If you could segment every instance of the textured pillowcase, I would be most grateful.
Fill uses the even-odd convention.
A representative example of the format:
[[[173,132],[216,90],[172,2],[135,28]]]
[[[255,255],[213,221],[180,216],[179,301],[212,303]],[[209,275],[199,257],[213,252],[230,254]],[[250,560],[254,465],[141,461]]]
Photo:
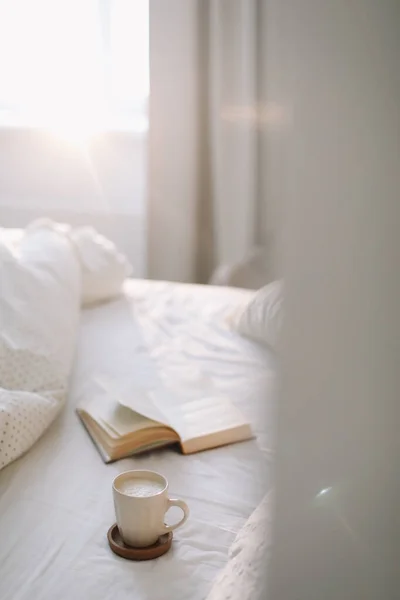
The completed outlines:
[[[252,514],[244,526],[239,532],[229,552],[229,561],[219,574],[206,600],[265,600],[265,570],[269,562],[271,546],[271,520],[273,500],[270,491]]]
[[[48,228],[31,228],[14,238],[0,231],[0,444],[0,470],[28,450],[49,426],[63,405],[74,351],[80,311],[81,271],[77,256],[66,236]]]
[[[252,300],[235,314],[232,320],[231,325],[238,333],[274,348],[276,347],[280,333],[283,315],[283,280],[277,280],[265,286],[256,292]]]

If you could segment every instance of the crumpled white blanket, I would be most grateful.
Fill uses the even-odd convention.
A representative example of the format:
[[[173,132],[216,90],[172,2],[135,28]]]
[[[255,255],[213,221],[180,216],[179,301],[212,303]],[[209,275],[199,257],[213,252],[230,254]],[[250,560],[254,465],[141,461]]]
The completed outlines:
[[[215,582],[207,600],[265,600],[265,590],[266,572],[271,542],[271,521],[272,501],[271,492],[269,492],[252,514],[237,536],[229,551],[229,560],[225,567],[220,573]]]
[[[130,265],[113,244],[90,228],[75,229],[46,220],[40,220],[23,230],[0,229],[0,469],[26,452],[48,427],[60,410],[65,400],[68,379],[72,363],[81,305],[110,299],[119,293],[123,282],[130,272]]]

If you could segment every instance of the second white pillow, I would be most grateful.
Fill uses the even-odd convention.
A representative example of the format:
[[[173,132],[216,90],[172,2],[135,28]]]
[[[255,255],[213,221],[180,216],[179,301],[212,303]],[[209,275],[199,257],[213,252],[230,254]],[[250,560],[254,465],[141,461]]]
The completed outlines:
[[[242,335],[250,338],[274,348],[275,348],[279,338],[282,323],[283,313],[283,280],[277,280],[265,286],[256,292],[252,300],[244,307],[235,314],[232,320],[232,325],[235,330]]]

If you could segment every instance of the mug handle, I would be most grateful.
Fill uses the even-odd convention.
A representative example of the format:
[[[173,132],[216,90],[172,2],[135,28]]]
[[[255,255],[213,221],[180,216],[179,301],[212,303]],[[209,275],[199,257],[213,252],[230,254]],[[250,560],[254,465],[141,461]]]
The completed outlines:
[[[176,506],[180,508],[183,512],[183,516],[180,521],[172,525],[168,525],[164,524],[164,532],[167,533],[173,531],[185,523],[189,515],[189,509],[187,505],[184,501],[177,499],[168,499],[168,503],[167,512],[172,506]]]

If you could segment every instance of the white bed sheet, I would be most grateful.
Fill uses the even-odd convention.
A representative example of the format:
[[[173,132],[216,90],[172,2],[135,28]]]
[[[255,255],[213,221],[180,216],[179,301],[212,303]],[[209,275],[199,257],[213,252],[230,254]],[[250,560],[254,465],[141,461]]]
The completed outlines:
[[[273,438],[274,359],[267,350],[229,330],[225,317],[253,293],[229,288],[128,280],[123,299],[83,311],[74,371],[72,376],[68,403],[62,414],[38,443],[23,457],[0,472],[0,599],[5,600],[126,600],[201,600],[206,597],[217,574],[227,561],[229,548],[237,532],[268,490]],[[179,382],[189,386],[213,385],[233,400],[251,420],[258,439],[189,456],[182,456],[175,450],[167,449],[105,465],[76,416],[74,408],[82,394],[95,393],[97,376],[106,377],[125,393],[139,382],[151,386],[160,376],[167,386]],[[161,471],[170,481],[170,495],[186,499],[191,511],[188,523],[176,532],[172,550],[162,558],[145,563],[133,563],[114,556],[107,545],[106,532],[114,518],[111,490],[112,479],[117,473],[130,468],[147,468]]]

